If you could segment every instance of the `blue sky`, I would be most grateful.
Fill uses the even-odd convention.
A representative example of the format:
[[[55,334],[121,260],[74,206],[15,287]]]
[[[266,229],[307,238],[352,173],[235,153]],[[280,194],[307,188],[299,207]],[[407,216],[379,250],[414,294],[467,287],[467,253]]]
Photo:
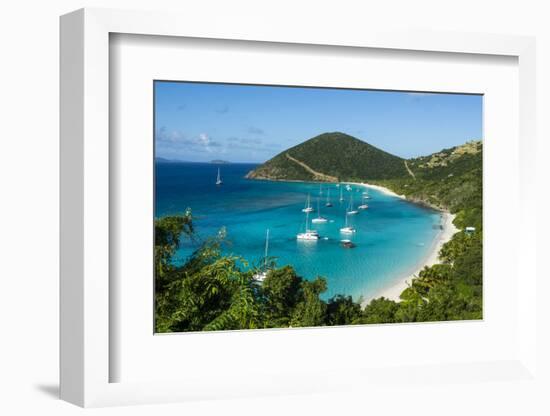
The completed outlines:
[[[199,162],[221,159],[233,162],[263,162],[286,149],[324,132],[344,132],[391,153],[406,158],[428,154],[472,140],[482,138],[482,97],[478,95],[407,93],[401,92],[236,85],[155,81],[155,148],[157,157]]]

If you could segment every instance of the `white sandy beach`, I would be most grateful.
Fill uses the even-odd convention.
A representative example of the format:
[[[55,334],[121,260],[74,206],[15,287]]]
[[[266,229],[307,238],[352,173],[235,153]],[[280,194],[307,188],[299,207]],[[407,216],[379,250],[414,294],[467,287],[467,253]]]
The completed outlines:
[[[454,225],[453,221],[456,216],[447,212],[442,212],[442,224],[443,228],[433,243],[428,255],[416,268],[412,273],[408,273],[401,278],[398,278],[396,283],[363,300],[363,307],[373,299],[382,297],[399,302],[400,300],[399,296],[408,286],[413,278],[417,277],[420,271],[426,266],[431,266],[439,262],[439,252],[442,246],[451,239],[454,234],[459,231]],[[354,183],[368,188],[375,189],[386,194],[405,199],[405,196],[399,195],[388,189],[381,186],[373,185],[365,183]]]
[[[373,189],[377,190],[382,193],[393,196],[403,199],[405,199],[405,195],[400,195],[392,191],[387,188],[377,185],[374,185],[366,183],[350,183],[350,184],[363,186],[364,187]]]

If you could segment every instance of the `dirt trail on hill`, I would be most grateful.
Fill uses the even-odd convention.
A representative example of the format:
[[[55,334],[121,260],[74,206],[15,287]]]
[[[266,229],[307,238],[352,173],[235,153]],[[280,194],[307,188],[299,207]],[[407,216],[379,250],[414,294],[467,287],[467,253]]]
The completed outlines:
[[[416,179],[416,178],[414,174],[408,166],[406,159],[404,162],[406,168],[408,172],[413,178],[415,181]]]
[[[338,182],[338,178],[333,176],[328,175],[318,172],[314,170],[304,163],[294,158],[287,153],[285,153],[286,157],[293,162],[299,165],[305,169],[309,172],[314,175],[314,179],[316,180],[320,180],[330,182]]]

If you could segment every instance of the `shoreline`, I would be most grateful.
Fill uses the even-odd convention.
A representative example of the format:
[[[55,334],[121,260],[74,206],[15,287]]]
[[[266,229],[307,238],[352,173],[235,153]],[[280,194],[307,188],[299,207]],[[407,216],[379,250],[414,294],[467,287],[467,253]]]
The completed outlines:
[[[456,233],[460,231],[452,222],[456,216],[447,211],[430,207],[432,209],[441,212],[443,228],[434,240],[430,250],[424,259],[415,266],[412,272],[408,272],[404,276],[400,277],[392,284],[380,290],[374,295],[364,299],[360,306],[364,307],[372,300],[382,297],[397,302],[401,302],[400,294],[408,287],[412,280],[417,277],[420,272],[425,267],[430,267],[436,264],[440,263],[439,256],[439,252],[444,244],[449,241]],[[401,199],[408,200],[404,195],[400,195],[382,186],[365,183],[349,182],[350,184],[357,185],[377,190],[387,195],[393,196]],[[408,201],[414,203],[414,201]]]
[[[429,252],[425,258],[416,266],[412,272],[407,273],[403,276],[398,278],[393,284],[382,289],[373,296],[367,298],[362,302],[362,306],[366,306],[371,300],[382,297],[397,302],[402,301],[399,297],[402,292],[408,287],[412,280],[417,277],[420,272],[425,267],[430,267],[436,264],[440,263],[439,252],[444,244],[450,240],[460,230],[454,226],[453,222],[455,215],[448,212],[442,212],[443,228],[435,239]]]
[[[404,195],[400,195],[392,191],[388,188],[379,185],[375,185],[367,183],[361,182],[341,182],[343,183],[353,185],[361,186],[372,189],[376,190],[386,195],[393,196],[402,199],[406,200],[406,196]],[[414,201],[410,201],[408,202],[412,202]]]

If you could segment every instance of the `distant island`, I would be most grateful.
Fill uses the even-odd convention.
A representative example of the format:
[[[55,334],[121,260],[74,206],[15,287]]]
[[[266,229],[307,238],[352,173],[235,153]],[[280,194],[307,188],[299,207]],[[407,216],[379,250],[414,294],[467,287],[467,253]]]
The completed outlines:
[[[189,162],[181,160],[175,159],[169,159],[160,157],[156,157],[155,160],[156,163],[189,163]]]
[[[210,163],[215,164],[230,164],[231,162],[223,160],[217,159],[215,160],[210,161]]]

